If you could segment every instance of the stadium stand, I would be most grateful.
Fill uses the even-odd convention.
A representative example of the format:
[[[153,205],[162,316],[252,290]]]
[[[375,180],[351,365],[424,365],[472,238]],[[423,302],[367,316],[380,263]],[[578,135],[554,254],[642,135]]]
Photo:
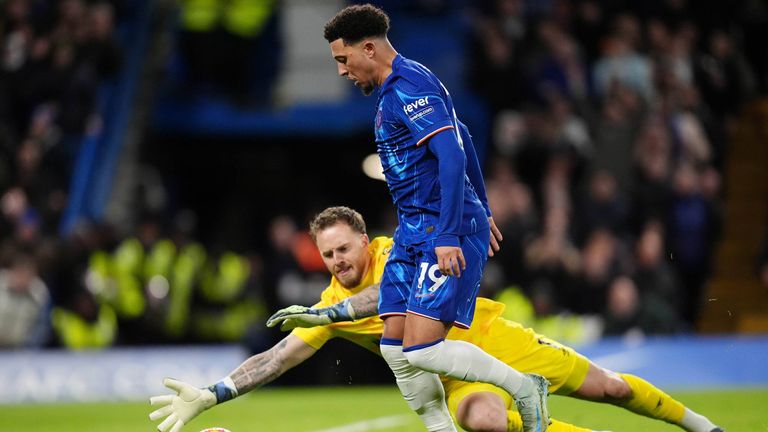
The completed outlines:
[[[326,281],[302,226],[315,211],[332,204],[349,204],[365,212],[373,234],[390,234],[393,219],[383,185],[358,172],[363,157],[374,151],[370,134],[372,102],[339,83],[320,32],[324,17],[345,3],[337,0],[251,2],[210,0],[183,1],[179,9],[164,1],[9,0],[2,3],[2,74],[0,78],[0,266],[5,272],[29,256],[35,257],[29,292],[28,304],[42,308],[43,330],[23,342],[12,335],[0,339],[4,346],[102,348],[129,345],[234,342],[256,351],[280,336],[263,328],[263,318],[278,307],[310,300]],[[758,277],[768,214],[766,134],[768,79],[765,53],[756,40],[765,40],[766,10],[757,1],[726,8],[717,2],[524,1],[381,1],[397,23],[391,37],[404,54],[430,66],[451,91],[483,157],[490,203],[505,239],[501,253],[490,261],[481,290],[507,304],[509,317],[560,340],[584,345],[608,335],[629,339],[657,334],[762,333],[768,331],[768,293]],[[330,166],[350,185],[346,191],[326,178]],[[10,317],[0,306],[0,323]]]

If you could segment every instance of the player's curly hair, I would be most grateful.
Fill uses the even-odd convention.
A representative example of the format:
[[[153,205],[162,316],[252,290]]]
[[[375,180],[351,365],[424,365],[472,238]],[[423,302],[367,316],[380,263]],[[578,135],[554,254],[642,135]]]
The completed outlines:
[[[342,206],[336,206],[327,208],[317,215],[314,218],[310,223],[310,234],[315,241],[318,233],[338,223],[343,223],[349,226],[356,232],[362,234],[366,234],[366,226],[362,215],[356,211],[348,207]]]
[[[346,45],[357,43],[368,37],[385,37],[389,29],[389,17],[382,9],[370,4],[363,5],[352,5],[345,8],[338,12],[324,27],[324,37],[330,43],[340,38]]]

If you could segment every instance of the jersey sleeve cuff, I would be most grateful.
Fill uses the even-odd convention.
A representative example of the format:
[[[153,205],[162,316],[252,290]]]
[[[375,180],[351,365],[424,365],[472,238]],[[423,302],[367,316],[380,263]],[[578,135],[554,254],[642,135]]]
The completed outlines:
[[[446,246],[455,247],[460,247],[459,237],[455,235],[451,235],[445,234],[447,235],[441,235],[436,238],[435,243],[435,247],[442,247]]]
[[[418,137],[417,146],[421,146],[423,144],[430,138],[436,134],[444,130],[452,129],[455,127],[451,124],[445,124],[447,125],[440,126],[435,129],[424,134],[420,137]]]

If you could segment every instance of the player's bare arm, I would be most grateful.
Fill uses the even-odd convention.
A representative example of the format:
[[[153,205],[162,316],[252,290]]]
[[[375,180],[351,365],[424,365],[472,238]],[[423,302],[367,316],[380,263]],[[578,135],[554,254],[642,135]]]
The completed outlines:
[[[238,394],[242,394],[271,382],[288,370],[303,362],[314,354],[316,350],[294,335],[289,335],[267,351],[254,355],[246,360],[229,375],[237,388]]]
[[[366,288],[360,292],[354,295],[349,298],[350,305],[354,311],[354,315],[357,319],[376,315],[378,312],[379,284],[375,284]]]
[[[159,407],[148,416],[153,420],[164,419],[156,428],[162,432],[177,432],[186,424],[202,412],[210,408],[270,382],[288,370],[312,356],[317,351],[296,336],[289,335],[269,350],[251,357],[244,362],[228,376],[217,383],[206,388],[199,388],[184,382],[168,378],[164,379],[164,385],[176,393],[157,396],[150,398],[150,404]]]
[[[307,328],[330,324],[336,322],[352,321],[359,319],[376,315],[378,310],[379,284],[374,284],[343,301],[325,308],[314,308],[298,305],[293,305],[275,312],[267,321],[267,327],[273,327],[281,323],[281,330],[288,331],[298,327]]]

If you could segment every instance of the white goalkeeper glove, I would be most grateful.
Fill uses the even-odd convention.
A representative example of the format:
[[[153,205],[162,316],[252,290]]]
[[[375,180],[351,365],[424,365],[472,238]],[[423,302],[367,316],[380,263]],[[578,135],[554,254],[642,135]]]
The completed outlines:
[[[330,324],[335,322],[348,321],[353,321],[356,317],[350,301],[348,299],[329,307],[316,309],[298,305],[293,305],[278,311],[271,316],[267,321],[266,326],[273,327],[281,323],[281,331],[288,331],[298,327],[307,328]]]
[[[197,388],[187,383],[169,378],[165,378],[163,382],[166,387],[176,392],[178,394],[155,396],[150,398],[150,405],[161,407],[149,414],[149,418],[153,421],[165,418],[156,428],[161,432],[177,432],[192,419],[210,407],[236,396],[236,390],[230,389],[230,385],[220,382],[208,388]],[[226,397],[217,397],[220,393]]]

